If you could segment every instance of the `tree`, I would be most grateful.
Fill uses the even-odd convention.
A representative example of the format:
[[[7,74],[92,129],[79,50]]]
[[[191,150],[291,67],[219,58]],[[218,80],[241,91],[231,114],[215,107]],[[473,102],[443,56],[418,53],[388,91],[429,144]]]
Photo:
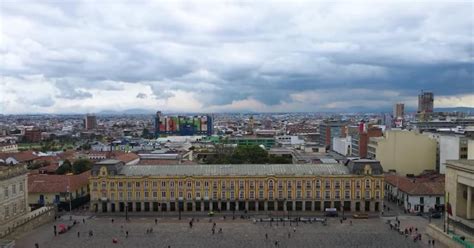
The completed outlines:
[[[57,168],[56,173],[56,174],[63,175],[69,173],[73,172],[72,171],[72,166],[70,161],[66,159],[61,166]]]
[[[93,162],[88,159],[79,159],[75,161],[74,162],[72,166],[72,172],[75,174],[79,174],[86,171],[91,169],[93,165]]]

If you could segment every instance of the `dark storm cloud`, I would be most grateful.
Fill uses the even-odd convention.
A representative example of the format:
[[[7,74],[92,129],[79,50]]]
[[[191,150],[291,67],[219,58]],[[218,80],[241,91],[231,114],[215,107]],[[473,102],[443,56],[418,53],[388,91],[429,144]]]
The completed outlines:
[[[391,92],[390,101],[412,100],[421,89],[434,91],[436,95],[445,97],[474,94],[473,70],[474,54],[472,38],[473,18],[471,2],[419,2],[415,3],[388,1],[373,9],[371,1],[358,2],[296,3],[268,3],[168,2],[164,3],[142,2],[135,4],[112,2],[97,4],[81,2],[70,4],[32,4],[28,9],[17,3],[5,3],[1,16],[4,27],[1,32],[5,45],[0,48],[0,53],[4,58],[0,72],[10,78],[22,78],[27,75],[41,75],[57,89],[56,99],[94,99],[94,92],[114,92],[125,91],[124,85],[129,83],[146,86],[135,98],[162,101],[181,95],[177,92],[188,92],[204,106],[221,106],[252,99],[270,107],[279,108],[281,104],[289,104],[297,110],[317,110],[314,105],[303,106],[308,96],[318,97],[346,107],[349,97],[345,92],[357,91],[359,95],[351,97],[355,106],[371,106],[375,103],[381,103],[388,98],[374,92]],[[320,92],[333,97],[327,99],[321,96]],[[323,111],[325,102],[317,102]]]

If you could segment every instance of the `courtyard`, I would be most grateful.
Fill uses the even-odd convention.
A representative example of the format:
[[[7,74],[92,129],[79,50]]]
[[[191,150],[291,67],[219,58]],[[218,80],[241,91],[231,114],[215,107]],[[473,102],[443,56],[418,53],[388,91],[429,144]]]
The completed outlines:
[[[40,248],[66,247],[70,248],[89,247],[195,247],[345,247],[428,247],[427,237],[423,234],[423,241],[415,243],[410,237],[406,238],[391,229],[384,219],[379,218],[367,219],[348,219],[341,224],[339,218],[328,219],[326,226],[319,222],[307,223],[284,223],[254,222],[253,220],[216,217],[202,217],[194,220],[191,228],[189,223],[192,218],[186,217],[180,219],[172,217],[158,218],[156,225],[154,217],[134,217],[127,221],[122,217],[106,217],[74,216],[72,222],[67,217],[45,225],[25,234],[16,241],[16,247],[34,247],[37,242]],[[75,219],[78,223],[65,233],[54,236],[53,224],[59,225],[63,224],[70,225]],[[215,234],[211,233],[215,221]],[[146,232],[153,227],[153,232]],[[92,230],[92,237],[88,234]],[[440,243],[435,247],[442,247]],[[114,238],[117,242],[113,243]]]

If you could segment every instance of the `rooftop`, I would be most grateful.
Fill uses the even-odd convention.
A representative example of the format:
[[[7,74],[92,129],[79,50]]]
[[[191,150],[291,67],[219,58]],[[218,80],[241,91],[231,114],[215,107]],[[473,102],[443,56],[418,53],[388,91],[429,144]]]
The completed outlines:
[[[470,171],[474,172],[474,160],[470,159],[472,160],[447,160],[446,163],[447,167],[456,167],[464,169]]]
[[[88,180],[91,173],[90,170],[77,175],[60,175],[38,174],[28,174],[28,193],[59,193],[68,191],[68,186],[70,187],[70,191],[72,192],[88,184]]]
[[[397,187],[402,191],[408,194],[413,195],[444,195],[445,187],[444,176],[438,176],[419,178],[410,178],[403,176],[391,174],[387,174],[385,177],[385,182]]]
[[[217,165],[163,165],[159,166],[151,165],[127,166],[122,169],[120,174],[130,176],[207,176],[246,176],[250,175],[257,176],[268,176],[291,175],[296,176],[319,175],[348,175],[349,171],[346,166],[339,164],[254,164],[219,164]]]

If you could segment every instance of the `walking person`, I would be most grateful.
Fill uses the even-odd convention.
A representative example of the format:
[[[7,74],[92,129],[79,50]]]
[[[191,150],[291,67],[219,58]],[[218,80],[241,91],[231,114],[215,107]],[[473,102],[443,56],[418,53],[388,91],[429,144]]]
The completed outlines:
[[[128,238],[129,233],[127,229],[126,234],[126,238]]]
[[[156,217],[155,219],[155,224],[156,226],[158,221]]]
[[[265,233],[265,240],[268,240],[268,235],[269,234]]]
[[[78,230],[77,235],[77,237],[80,238],[80,232]]]

